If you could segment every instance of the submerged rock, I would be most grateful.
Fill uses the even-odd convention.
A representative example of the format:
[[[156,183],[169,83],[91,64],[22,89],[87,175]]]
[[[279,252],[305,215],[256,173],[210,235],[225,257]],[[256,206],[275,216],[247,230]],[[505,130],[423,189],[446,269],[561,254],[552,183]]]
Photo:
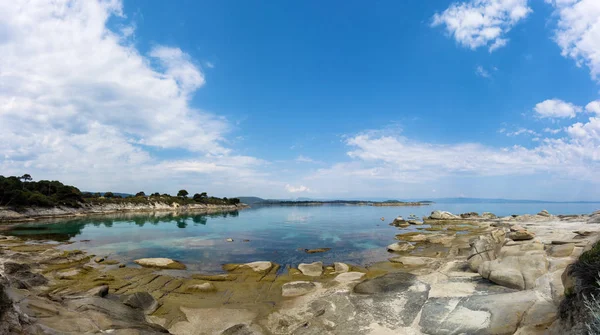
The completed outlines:
[[[305,252],[310,254],[315,253],[321,253],[326,252],[332,249],[330,248],[317,248],[313,249],[304,249]]]
[[[144,267],[153,267],[167,269],[186,269],[185,265],[177,261],[167,258],[144,258],[138,259],[133,261],[137,264]]]
[[[282,286],[282,297],[295,297],[307,294],[317,289],[314,283],[306,281],[295,281],[287,283]]]
[[[323,271],[323,263],[319,261],[320,262],[314,262],[309,264],[303,263],[299,264],[298,269],[299,270],[301,271],[303,275],[315,277],[321,276],[321,275]]]

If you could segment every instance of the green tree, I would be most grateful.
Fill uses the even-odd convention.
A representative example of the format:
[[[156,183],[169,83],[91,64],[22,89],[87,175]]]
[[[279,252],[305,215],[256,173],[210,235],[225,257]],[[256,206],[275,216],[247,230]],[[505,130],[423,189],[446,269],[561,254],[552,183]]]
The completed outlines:
[[[136,193],[135,197],[144,197],[146,196],[144,192],[142,191],[137,193]]]
[[[179,192],[177,194],[178,197],[186,198],[187,197],[189,193],[186,190],[182,189],[183,190],[179,190]]]
[[[115,195],[111,192],[106,192],[104,195],[105,198],[113,198],[114,196]]]

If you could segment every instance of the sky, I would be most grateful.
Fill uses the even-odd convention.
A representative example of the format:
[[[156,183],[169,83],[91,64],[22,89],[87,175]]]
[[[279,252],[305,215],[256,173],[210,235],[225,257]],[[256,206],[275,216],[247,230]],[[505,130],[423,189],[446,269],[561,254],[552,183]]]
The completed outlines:
[[[377,197],[399,199],[462,197],[557,200],[600,200],[600,0],[342,1],[200,1],[84,0],[0,0],[0,175],[31,174],[35,180],[59,180],[87,191],[145,192],[176,193],[180,188],[220,196],[259,196],[267,198],[327,198],[356,199]]]

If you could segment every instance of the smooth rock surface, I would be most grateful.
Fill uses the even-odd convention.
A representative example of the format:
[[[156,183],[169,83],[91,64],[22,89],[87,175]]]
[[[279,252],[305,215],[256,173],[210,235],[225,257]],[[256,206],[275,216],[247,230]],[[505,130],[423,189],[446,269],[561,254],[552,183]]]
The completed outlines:
[[[184,264],[168,258],[143,258],[141,259],[134,260],[135,263],[141,266],[146,267],[152,267],[168,269],[185,269],[186,267]]]
[[[299,264],[298,268],[304,275],[314,277],[318,277],[322,275],[323,271],[323,263],[319,261],[320,262],[314,262],[309,264],[303,263]]]
[[[396,242],[398,243],[394,243],[387,246],[387,250],[390,252],[402,252],[411,250],[415,248],[414,246],[409,243],[405,242]]]
[[[296,281],[287,283],[282,286],[282,297],[295,297],[304,295],[316,290],[317,287],[314,283],[306,281]]]

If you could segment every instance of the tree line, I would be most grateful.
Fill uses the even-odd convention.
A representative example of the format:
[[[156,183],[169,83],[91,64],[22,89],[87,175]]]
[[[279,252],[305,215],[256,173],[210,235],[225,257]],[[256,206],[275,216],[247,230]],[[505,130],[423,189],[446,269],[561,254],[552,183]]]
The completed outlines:
[[[7,206],[16,208],[30,206],[50,207],[59,206],[79,207],[86,203],[107,203],[130,202],[141,203],[153,201],[159,201],[168,203],[189,204],[197,203],[223,205],[235,205],[240,203],[239,198],[221,198],[208,196],[206,192],[196,193],[190,198],[187,190],[181,189],[175,197],[165,193],[161,194],[157,192],[147,195],[143,192],[139,192],[134,196],[116,194],[112,192],[99,193],[81,192],[78,188],[55,181],[44,180],[36,181],[27,173],[22,176],[13,176],[5,177],[0,175],[0,206]]]

